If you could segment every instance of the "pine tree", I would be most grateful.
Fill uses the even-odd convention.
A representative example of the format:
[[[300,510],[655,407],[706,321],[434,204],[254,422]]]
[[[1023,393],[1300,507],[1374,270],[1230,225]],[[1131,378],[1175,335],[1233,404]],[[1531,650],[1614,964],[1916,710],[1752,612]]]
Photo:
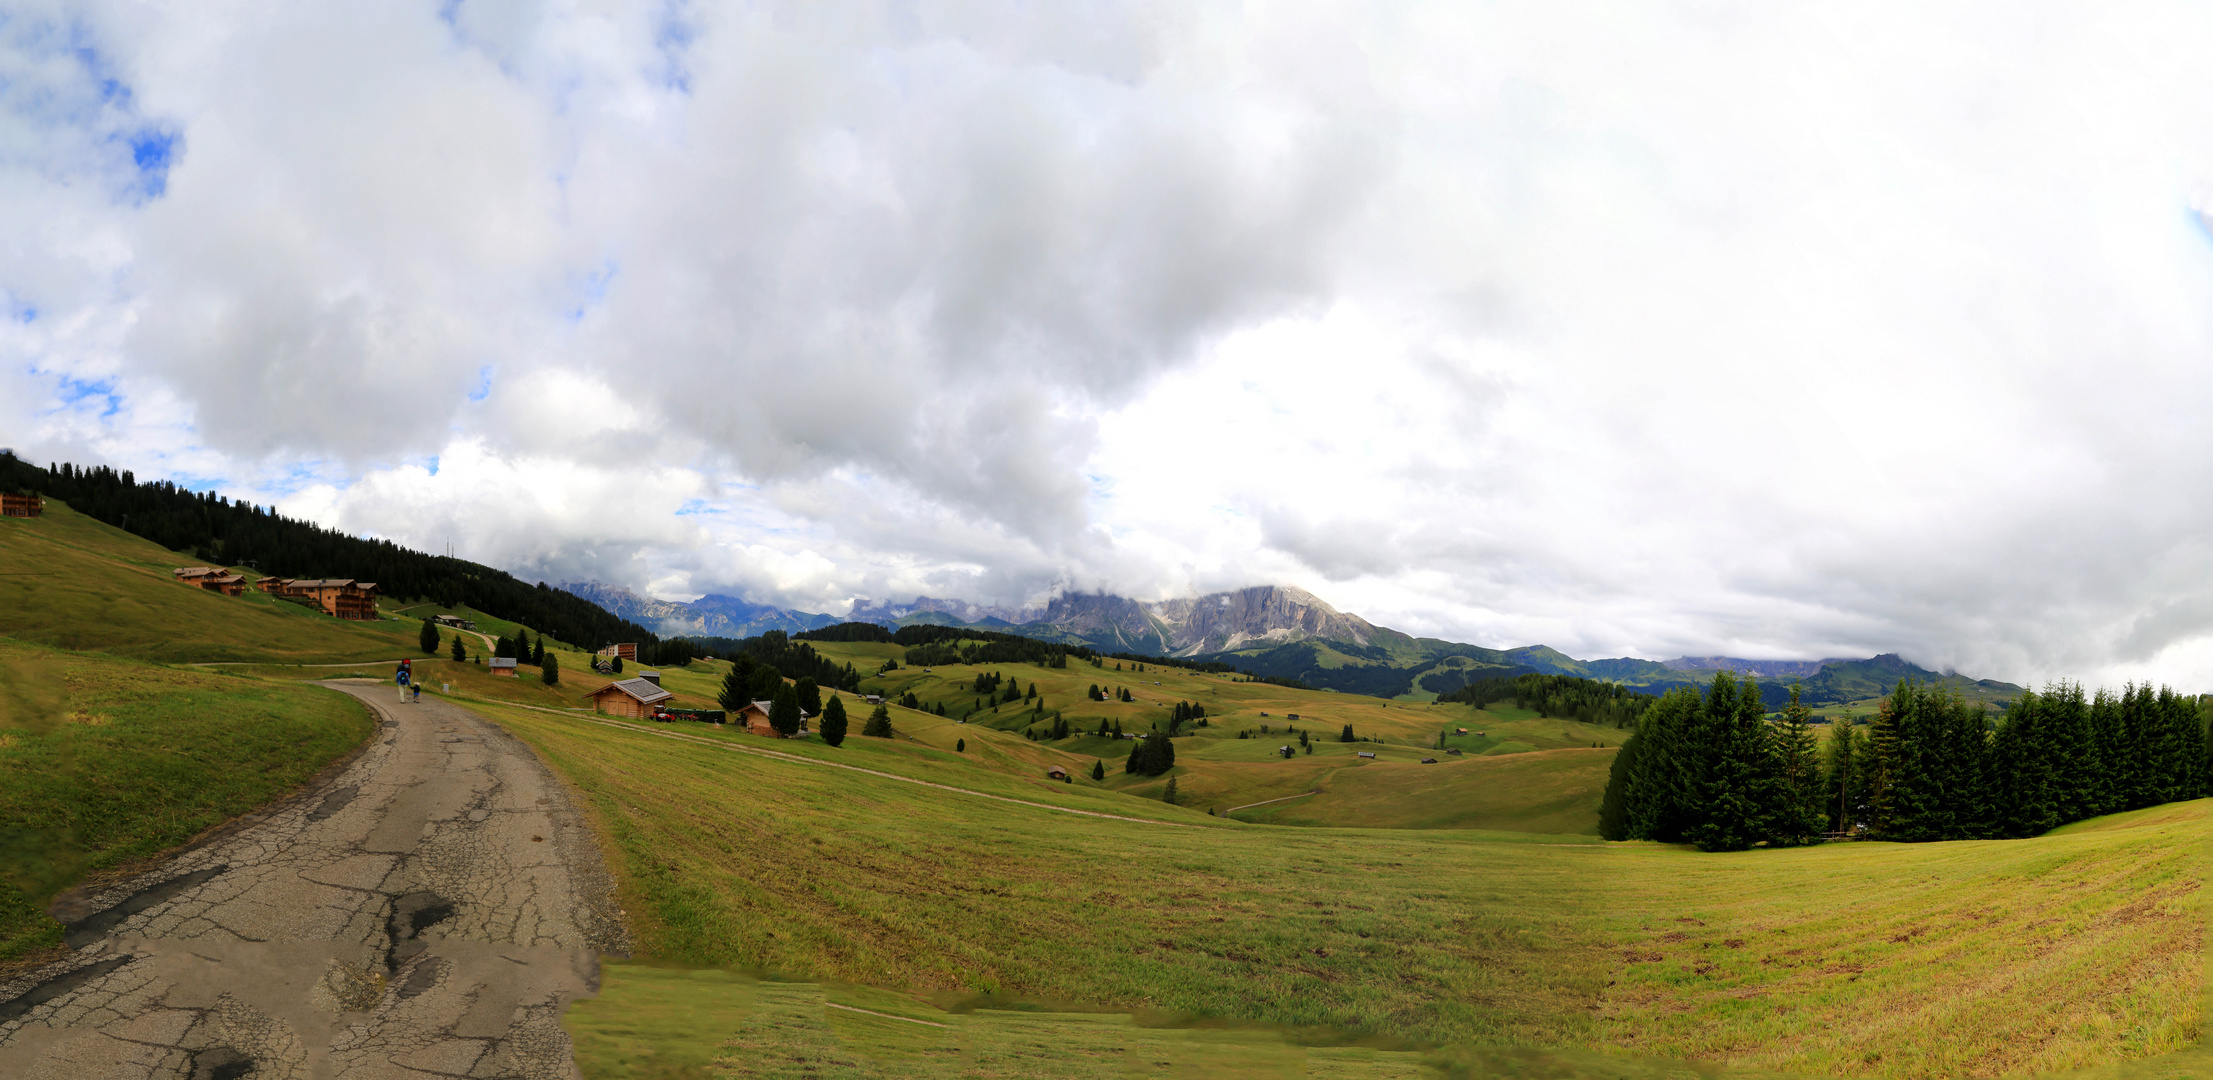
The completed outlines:
[[[1748,679],[1740,690],[1730,672],[1717,672],[1706,701],[1707,767],[1699,789],[1701,818],[1689,831],[1688,838],[1704,851],[1737,851],[1775,837],[1786,799],[1777,779],[1777,761],[1757,686]]]
[[[1823,810],[1828,816],[1829,831],[1850,835],[1865,821],[1867,809],[1867,774],[1870,752],[1866,736],[1860,732],[1848,716],[1833,722],[1825,750]]]
[[[1171,776],[1162,796],[1162,801],[1170,805],[1178,805],[1179,801],[1178,778]]]
[[[771,700],[768,719],[771,727],[782,736],[789,737],[797,733],[801,725],[801,713],[796,691],[787,685],[776,690]]]
[[[802,677],[794,684],[798,705],[806,715],[819,715],[823,706],[819,687],[815,680],[810,677]]]
[[[848,726],[847,712],[841,698],[834,693],[824,705],[819,726],[822,739],[828,745],[832,747],[840,746],[846,737]]]
[[[734,717],[751,701],[749,664],[742,656],[739,662],[734,663],[723,679],[717,699],[719,704]]]
[[[1095,781],[1103,781],[1105,778],[1105,772],[1103,760],[1095,759],[1094,769],[1091,772],[1091,778]]]
[[[894,732],[887,707],[879,704],[873,710],[862,731],[863,736],[879,738],[893,738]]]
[[[559,685],[559,667],[558,654],[546,656],[540,665],[541,673],[541,680],[544,685],[551,687]]]
[[[541,633],[536,639],[533,645],[531,664],[542,667],[547,662],[547,651],[545,645],[545,636]]]
[[[1356,741],[1356,739],[1352,725],[1348,723],[1343,726],[1339,741],[1344,743],[1348,743]]]
[[[457,631],[452,640],[450,651],[451,658],[457,663],[466,662],[467,654],[463,639],[463,635]]]
[[[1818,842],[1824,830],[1825,819],[1817,740],[1811,726],[1811,709],[1802,703],[1800,686],[1793,684],[1780,724],[1775,730],[1775,746],[1784,798],[1774,837],[1777,843],[1798,844]]]
[[[423,621],[419,635],[419,644],[422,652],[428,655],[435,655],[438,650],[440,635],[436,625],[431,619],[426,617]]]
[[[961,738],[956,740],[956,753],[965,753],[965,739]]]

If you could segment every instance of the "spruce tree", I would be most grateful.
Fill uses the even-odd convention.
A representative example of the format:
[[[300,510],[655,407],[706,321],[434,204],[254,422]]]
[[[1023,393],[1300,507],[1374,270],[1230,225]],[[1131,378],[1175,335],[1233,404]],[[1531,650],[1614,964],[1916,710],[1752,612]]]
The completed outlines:
[[[1795,684],[1790,688],[1788,702],[1775,732],[1775,745],[1784,800],[1774,833],[1774,841],[1785,844],[1801,844],[1818,842],[1824,830],[1825,819],[1817,740],[1811,727],[1811,709],[1801,702],[1801,687]]]
[[[722,681],[717,701],[734,718],[751,700],[749,662],[734,663]]]
[[[847,712],[841,698],[837,695],[833,694],[824,705],[819,725],[821,737],[826,744],[832,747],[840,746],[846,737],[848,726]]]
[[[1833,720],[1824,750],[1823,782],[1823,808],[1829,832],[1850,835],[1864,819],[1866,754],[1864,737],[1859,732],[1849,716]]]
[[[965,753],[965,738],[956,739],[956,753]]]
[[[419,644],[422,652],[428,655],[435,655],[438,650],[440,635],[436,625],[431,619],[426,617],[422,622],[419,637]]]
[[[1091,772],[1091,778],[1095,781],[1103,781],[1105,778],[1105,772],[1103,760],[1095,759],[1094,769]]]
[[[1705,851],[1743,851],[1756,843],[1775,838],[1786,800],[1778,779],[1777,760],[1757,686],[1748,680],[1740,690],[1730,672],[1718,672],[1707,697],[1704,728],[1708,741],[1703,754],[1707,762],[1699,792],[1700,820],[1689,830],[1688,839]]]
[[[893,738],[894,732],[887,707],[880,704],[873,709],[862,731],[863,736],[881,738]]]
[[[466,662],[467,654],[462,635],[458,630],[452,640],[450,650],[451,659],[457,663]]]
[[[534,641],[533,648],[532,663],[537,666],[543,666],[547,659],[547,651],[545,645],[545,636],[542,632]]]
[[[1631,839],[1628,833],[1629,804],[1633,796],[1629,789],[1629,778],[1635,770],[1636,762],[1643,748],[1640,734],[1633,733],[1622,745],[1611,765],[1599,812],[1598,833],[1603,840],[1616,841]],[[1440,734],[1440,745],[1444,737]]]
[[[549,687],[558,685],[560,676],[558,654],[546,656],[540,666],[542,683]]]
[[[794,688],[799,706],[806,715],[818,715],[823,707],[819,686],[812,677],[801,677],[796,683]]]
[[[1162,796],[1162,800],[1169,805],[1178,805],[1179,801],[1178,778],[1171,776]]]
[[[769,722],[771,727],[782,736],[788,737],[797,734],[801,724],[801,712],[796,692],[791,686],[778,687],[772,698],[769,713]]]

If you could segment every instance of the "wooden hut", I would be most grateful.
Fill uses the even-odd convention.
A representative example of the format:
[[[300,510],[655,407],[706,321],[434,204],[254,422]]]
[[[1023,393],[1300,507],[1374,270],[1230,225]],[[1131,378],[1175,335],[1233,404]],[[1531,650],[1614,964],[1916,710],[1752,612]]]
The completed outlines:
[[[13,517],[33,518],[41,516],[43,511],[43,500],[36,496],[5,493],[0,493],[0,516]]]
[[[494,657],[489,660],[487,665],[492,676],[509,677],[514,677],[518,674],[517,662],[516,658],[500,657]]]
[[[1072,783],[1072,779],[1067,769],[1059,765],[1051,765],[1046,772],[1049,779]]]
[[[615,682],[582,696],[592,701],[597,712],[634,719],[650,719],[653,713],[653,706],[672,698],[673,694],[641,679],[627,679]]]

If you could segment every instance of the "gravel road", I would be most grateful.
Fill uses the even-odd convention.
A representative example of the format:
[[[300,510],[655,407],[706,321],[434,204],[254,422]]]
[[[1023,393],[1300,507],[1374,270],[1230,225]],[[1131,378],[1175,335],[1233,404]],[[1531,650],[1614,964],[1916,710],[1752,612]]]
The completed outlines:
[[[600,852],[567,792],[527,747],[466,708],[429,698],[403,706],[391,685],[330,684],[367,702],[381,727],[368,749],[325,784],[136,878],[70,901],[62,911],[73,953],[55,964],[0,983],[0,1077],[65,1079],[175,1077],[197,1080],[468,1077],[569,1078],[576,1075],[568,1039],[557,1023],[568,1000],[596,989],[599,955],[626,953],[627,943]]]

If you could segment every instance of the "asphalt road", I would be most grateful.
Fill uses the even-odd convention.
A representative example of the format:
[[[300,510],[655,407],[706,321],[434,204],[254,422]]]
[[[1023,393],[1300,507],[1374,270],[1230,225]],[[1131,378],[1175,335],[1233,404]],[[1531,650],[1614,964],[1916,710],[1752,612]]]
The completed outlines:
[[[619,912],[596,842],[563,787],[523,744],[463,707],[431,699],[403,706],[391,685],[331,684],[368,702],[381,726],[368,749],[329,781],[244,826],[187,851],[152,871],[67,904],[70,957],[0,985],[0,1077],[65,1079],[183,1077],[195,1080],[460,1077],[567,1078],[576,1076],[569,1040],[557,1023],[568,999],[596,989],[599,955],[628,950]]]

